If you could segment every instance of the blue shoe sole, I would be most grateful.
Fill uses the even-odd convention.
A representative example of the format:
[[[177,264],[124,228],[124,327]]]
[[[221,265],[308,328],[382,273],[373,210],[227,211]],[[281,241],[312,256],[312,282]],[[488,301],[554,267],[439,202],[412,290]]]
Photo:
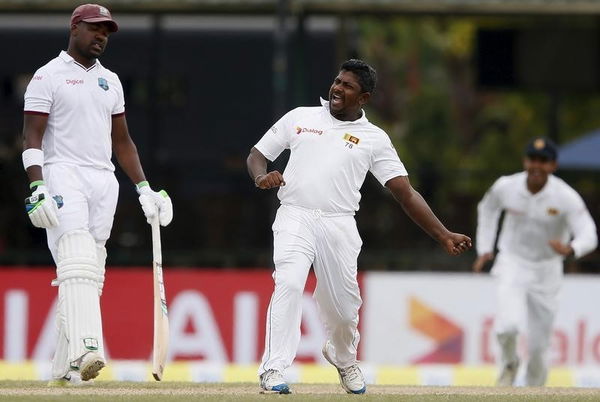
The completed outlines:
[[[284,384],[280,385],[278,385],[274,387],[272,387],[272,391],[276,392],[280,394],[289,394],[291,393],[288,385]]]

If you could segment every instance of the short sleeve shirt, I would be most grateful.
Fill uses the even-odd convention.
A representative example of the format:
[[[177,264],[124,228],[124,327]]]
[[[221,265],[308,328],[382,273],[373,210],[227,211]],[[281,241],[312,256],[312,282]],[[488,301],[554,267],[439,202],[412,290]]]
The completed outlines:
[[[360,189],[369,170],[382,185],[394,177],[408,175],[406,170],[391,142],[389,136],[382,130],[369,122],[364,113],[357,121],[339,121],[330,114],[328,102],[322,101],[322,107],[301,107],[288,112],[268,130],[255,146],[270,161],[275,160],[284,149],[290,149],[290,157],[283,174],[286,185],[279,189],[278,194],[281,203],[336,213],[353,213],[359,209]]]
[[[117,75],[104,67],[98,61],[92,66],[87,68],[78,63],[70,56],[63,50],[60,55],[36,71],[27,88],[25,95],[24,113],[36,113],[48,115],[48,120],[42,143],[45,164],[62,163],[94,167],[114,171],[114,166],[111,161],[112,151],[111,133],[113,116],[123,115],[125,109],[122,85]]]

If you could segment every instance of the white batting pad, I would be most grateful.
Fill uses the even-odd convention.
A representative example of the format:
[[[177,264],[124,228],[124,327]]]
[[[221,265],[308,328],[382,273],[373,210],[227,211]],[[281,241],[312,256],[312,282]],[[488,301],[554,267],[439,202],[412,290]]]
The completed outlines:
[[[63,316],[60,312],[63,310],[59,297],[59,304],[57,310],[57,315],[56,320],[58,336],[57,339],[57,344],[54,356],[52,362],[52,377],[55,379],[59,379],[65,376],[68,372],[70,368],[68,357],[68,342],[66,336]]]
[[[106,248],[97,244],[97,257],[98,279],[98,293],[101,297],[104,284],[105,276],[105,267],[107,255]]]
[[[78,230],[66,233],[59,239],[57,257],[57,278],[55,282],[59,285],[59,316],[61,317],[68,343],[68,362],[74,367],[78,367],[79,359],[87,352],[94,351],[104,358],[104,354],[100,305],[99,300],[99,286],[103,278],[103,274],[98,267],[97,251],[96,244],[93,238],[87,231]]]

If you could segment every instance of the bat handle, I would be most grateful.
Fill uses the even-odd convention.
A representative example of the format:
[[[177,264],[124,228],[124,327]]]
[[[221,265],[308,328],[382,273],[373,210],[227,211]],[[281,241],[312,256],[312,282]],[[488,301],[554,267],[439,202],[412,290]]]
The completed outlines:
[[[157,215],[151,220],[152,238],[153,252],[154,260],[162,264],[161,240],[160,231],[160,227],[158,215]]]

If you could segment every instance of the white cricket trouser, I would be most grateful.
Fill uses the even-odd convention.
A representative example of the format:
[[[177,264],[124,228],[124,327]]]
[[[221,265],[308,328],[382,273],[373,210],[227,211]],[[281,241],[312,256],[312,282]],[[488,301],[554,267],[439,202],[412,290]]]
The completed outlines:
[[[338,367],[348,367],[356,362],[357,348],[360,337],[357,327],[359,320],[358,311],[362,303],[357,278],[357,260],[362,244],[353,215],[331,214],[283,204],[278,210],[273,226],[274,240],[274,258],[275,270],[273,275],[275,287],[267,313],[265,349],[259,370],[259,374],[270,369],[283,371],[293,363],[300,338],[302,296],[309,271],[312,264],[317,280],[317,285],[313,296],[316,302],[329,339],[335,348],[334,361]]]
[[[118,196],[118,182],[113,172],[103,169],[64,164],[53,164],[44,166],[43,170],[45,182],[51,195],[62,195],[64,204],[58,211],[59,226],[47,229],[47,242],[55,262],[58,266],[58,249],[59,241],[63,235],[78,230],[82,230],[90,233],[96,244],[97,265],[103,277],[106,254],[104,246],[109,237],[115,214]],[[98,317],[85,317],[85,322],[78,322],[66,324],[66,310],[79,304],[80,300],[72,300],[68,293],[59,291],[59,301],[57,311],[57,324],[58,332],[57,345],[53,362],[53,377],[59,378],[66,374],[74,358],[69,356],[69,343],[66,327],[71,326],[81,328],[89,323],[98,323],[99,333],[93,335],[98,341],[98,347],[97,351],[105,360],[100,309],[96,309]],[[95,292],[95,294],[79,294],[95,300],[103,287],[103,278],[97,286],[80,287],[86,292]]]
[[[114,173],[108,170],[64,164],[45,165],[43,170],[45,183],[51,195],[59,195],[63,196],[64,206],[58,210],[59,226],[47,230],[47,239],[49,248],[55,261],[58,241],[63,234],[75,230],[84,230],[89,231],[99,247],[103,247],[108,239],[112,228],[118,197],[119,185]]]
[[[497,314],[495,320],[495,331],[499,342],[501,354],[499,363],[504,364],[515,362],[518,358],[517,335],[522,332],[526,335],[528,358],[526,373],[526,384],[530,386],[540,386],[545,384],[548,369],[547,352],[551,340],[554,320],[558,306],[557,297],[562,282],[563,272],[563,265],[561,257],[537,262],[528,261],[515,256],[504,253],[499,253],[491,273],[496,276],[498,284],[497,291]]]

